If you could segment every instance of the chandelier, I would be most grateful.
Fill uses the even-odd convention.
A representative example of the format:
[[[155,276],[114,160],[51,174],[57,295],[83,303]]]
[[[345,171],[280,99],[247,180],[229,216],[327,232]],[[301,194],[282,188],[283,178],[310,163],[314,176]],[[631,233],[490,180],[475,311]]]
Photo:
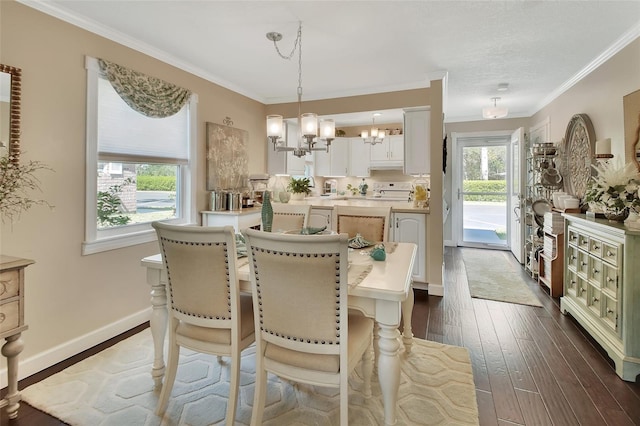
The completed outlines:
[[[364,142],[369,144],[374,145],[378,143],[382,143],[386,135],[385,131],[378,129],[375,125],[375,118],[381,115],[381,113],[374,113],[372,119],[372,127],[370,133],[367,131],[362,131],[361,136]]]
[[[277,42],[282,39],[282,34],[275,32],[270,32],[266,34],[267,39],[273,41],[275,49],[280,57],[287,60],[291,60],[297,48],[298,54],[298,80],[297,95],[298,111],[297,122],[298,126],[297,147],[289,147],[282,144],[283,126],[283,117],[280,115],[271,115],[267,116],[267,133],[268,139],[272,142],[274,150],[279,151],[293,151],[294,156],[301,157],[312,151],[319,151],[324,150],[329,151],[329,147],[331,143],[335,138],[335,125],[334,121],[329,119],[321,120],[320,125],[321,139],[325,141],[327,147],[315,147],[318,135],[318,118],[316,113],[301,113],[302,93],[302,26],[300,21],[297,36],[292,51],[287,55],[283,55],[278,47]]]
[[[501,99],[500,97],[494,97],[490,99],[494,102],[492,107],[487,107],[483,108],[483,118],[488,119],[494,119],[506,117],[508,113],[508,109],[505,107],[497,107],[497,101]]]

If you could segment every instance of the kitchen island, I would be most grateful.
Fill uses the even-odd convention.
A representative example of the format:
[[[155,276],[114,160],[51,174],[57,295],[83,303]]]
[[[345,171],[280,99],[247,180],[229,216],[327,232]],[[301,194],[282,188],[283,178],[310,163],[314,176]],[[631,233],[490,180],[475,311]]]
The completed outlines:
[[[428,253],[427,224],[430,208],[414,207],[413,202],[366,198],[328,197],[318,196],[316,197],[308,197],[303,200],[291,200],[288,204],[298,204],[311,205],[311,211],[308,225],[312,227],[321,227],[325,226],[329,229],[334,229],[332,221],[333,207],[338,206],[351,206],[368,207],[391,206],[392,212],[388,237],[390,241],[415,243],[418,248],[413,273],[414,288],[428,289]],[[234,211],[202,211],[202,226],[224,226],[231,225],[238,232],[249,227],[258,228],[261,223],[261,206]],[[442,295],[442,288],[429,288],[430,292],[435,295]]]

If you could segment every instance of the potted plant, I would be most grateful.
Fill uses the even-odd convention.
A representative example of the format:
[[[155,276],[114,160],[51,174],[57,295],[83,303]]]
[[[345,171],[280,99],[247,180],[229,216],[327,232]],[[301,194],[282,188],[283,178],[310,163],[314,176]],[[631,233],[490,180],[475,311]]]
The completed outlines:
[[[296,178],[292,177],[289,183],[287,188],[292,194],[291,200],[300,200],[311,193],[310,186],[310,182],[309,178],[305,177],[301,178]]]

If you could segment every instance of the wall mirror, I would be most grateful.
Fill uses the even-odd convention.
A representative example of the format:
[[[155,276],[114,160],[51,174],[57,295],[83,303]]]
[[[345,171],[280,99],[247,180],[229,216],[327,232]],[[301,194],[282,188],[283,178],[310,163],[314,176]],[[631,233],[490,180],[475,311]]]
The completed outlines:
[[[640,170],[640,113],[640,90],[637,90],[623,97],[624,123],[625,149],[625,154],[626,162],[635,162],[637,168]]]
[[[20,113],[21,91],[21,69],[3,64],[0,65],[0,155],[10,155],[15,163],[19,162],[20,150]]]

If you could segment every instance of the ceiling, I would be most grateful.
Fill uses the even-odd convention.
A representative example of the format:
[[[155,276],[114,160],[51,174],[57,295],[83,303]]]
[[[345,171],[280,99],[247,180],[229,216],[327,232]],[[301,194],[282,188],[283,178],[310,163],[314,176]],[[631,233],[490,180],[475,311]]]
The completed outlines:
[[[46,1],[18,0],[25,4],[140,51],[266,104],[295,101],[298,78],[297,52],[290,62],[281,59],[265,35],[272,30],[284,34],[279,48],[285,56],[292,50],[299,21],[303,24],[303,100],[320,99],[428,87],[430,79],[446,77],[445,122],[482,120],[482,108],[491,105],[493,97],[501,97],[497,104],[509,108],[508,118],[530,116],[612,54],[640,35],[640,1],[365,1],[146,1],[106,0],[84,1],[52,0]],[[371,113],[336,118],[337,125],[360,124],[371,121]],[[386,111],[376,122],[397,122],[399,111]],[[509,84],[509,91],[497,92],[500,83]]]

